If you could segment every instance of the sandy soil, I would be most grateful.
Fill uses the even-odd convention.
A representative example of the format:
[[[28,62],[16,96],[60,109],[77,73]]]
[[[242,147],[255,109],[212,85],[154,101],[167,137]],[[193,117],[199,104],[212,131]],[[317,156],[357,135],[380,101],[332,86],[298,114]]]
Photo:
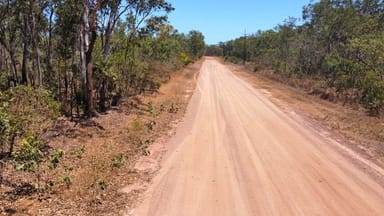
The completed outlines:
[[[90,215],[94,216],[123,215],[126,209],[136,206],[137,201],[158,168],[157,162],[162,154],[163,149],[161,144],[167,141],[173,135],[176,125],[183,117],[187,106],[195,87],[197,75],[201,67],[202,59],[177,71],[171,71],[172,67],[159,70],[170,75],[169,80],[161,85],[160,89],[156,93],[140,95],[123,99],[119,107],[114,107],[98,117],[84,121],[72,121],[63,117],[58,120],[57,126],[48,131],[47,135],[50,148],[63,150],[64,154],[60,160],[57,168],[52,170],[47,167],[49,160],[42,166],[41,179],[41,185],[50,183],[50,187],[43,193],[33,192],[28,185],[36,182],[36,175],[32,173],[18,172],[13,168],[13,163],[7,163],[5,168],[0,166],[0,177],[3,177],[3,184],[0,184],[0,215],[72,215]],[[67,183],[62,180],[66,175],[70,179]]]
[[[256,89],[246,82],[236,76],[225,66],[213,59],[207,59],[201,69],[196,89],[191,101],[183,123],[179,125],[175,135],[166,146],[168,151],[163,158],[161,168],[144,196],[142,204],[136,209],[126,214],[131,215],[226,215],[384,215],[384,189],[381,185],[380,179],[372,177],[367,170],[373,170],[378,175],[384,175],[383,170],[363,161],[365,169],[355,165],[351,160],[363,160],[355,154],[348,153],[348,149],[339,148],[337,141],[330,138],[327,134],[308,127],[282,111],[273,104],[266,93]]]

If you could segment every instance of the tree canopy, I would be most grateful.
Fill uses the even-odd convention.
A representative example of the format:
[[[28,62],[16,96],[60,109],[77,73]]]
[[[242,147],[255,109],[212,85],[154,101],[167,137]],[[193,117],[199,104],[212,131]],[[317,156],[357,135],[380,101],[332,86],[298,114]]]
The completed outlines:
[[[246,44],[244,48],[244,37],[221,43],[213,49],[220,49],[219,53],[229,59],[243,59],[255,62],[260,66],[272,68],[277,73],[289,77],[310,77],[322,80],[324,88],[333,88],[340,97],[356,99],[367,108],[373,114],[377,115],[384,107],[384,82],[383,78],[384,40],[384,2],[380,0],[358,0],[354,1],[340,0],[322,0],[315,3],[311,3],[303,8],[303,24],[297,25],[296,19],[290,18],[272,30],[260,31],[246,38]]]

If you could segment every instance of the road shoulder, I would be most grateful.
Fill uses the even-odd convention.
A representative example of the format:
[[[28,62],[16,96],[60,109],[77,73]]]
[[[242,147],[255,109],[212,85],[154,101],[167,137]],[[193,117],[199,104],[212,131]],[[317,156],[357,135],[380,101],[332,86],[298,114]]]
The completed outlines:
[[[380,184],[384,187],[384,147],[382,137],[384,130],[384,123],[382,119],[371,117],[362,112],[343,105],[326,101],[303,91],[264,77],[260,74],[253,73],[243,66],[220,61],[224,64],[236,75],[249,83],[256,89],[261,92],[285,113],[296,122],[313,131],[327,140],[331,147],[346,157],[350,162],[359,167],[369,174]]]

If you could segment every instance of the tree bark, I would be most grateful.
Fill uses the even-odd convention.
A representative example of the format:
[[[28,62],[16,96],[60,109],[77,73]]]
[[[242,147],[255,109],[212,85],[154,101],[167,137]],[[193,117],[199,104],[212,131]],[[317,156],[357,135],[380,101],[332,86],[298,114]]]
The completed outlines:
[[[28,59],[29,53],[28,46],[28,42],[24,41],[23,48],[22,66],[21,72],[22,74],[22,84],[27,85],[28,83],[27,75],[28,71],[27,72]]]
[[[81,50],[82,72],[82,77],[83,87],[85,95],[85,107],[84,114],[89,117],[97,116],[98,115],[95,109],[93,89],[93,62],[92,55],[96,40],[97,36],[97,10],[100,4],[100,1],[97,7],[90,10],[90,6],[88,1],[84,0],[84,6],[82,28],[82,35],[81,39],[82,41]],[[92,21],[90,24],[89,19],[90,15],[92,15]],[[89,13],[92,12],[92,14]]]
[[[14,51],[12,48],[9,53],[10,54],[12,70],[12,78],[11,82],[12,81],[14,86],[16,86],[19,80],[18,78],[17,69],[17,63]]]
[[[111,41],[112,33],[115,25],[115,21],[114,19],[117,11],[111,10],[109,17],[109,18],[105,33],[105,40],[103,50],[103,55],[104,61],[107,61],[110,55],[111,45]]]
[[[49,17],[49,25],[48,36],[47,59],[47,68],[49,73],[51,73],[52,69],[52,32],[53,28],[52,25],[53,23],[54,7],[52,6]],[[49,75],[48,76],[49,78]]]
[[[35,61],[37,69],[38,77],[39,88],[42,88],[43,84],[42,72],[41,68],[40,51],[38,47],[37,40],[36,25],[36,21],[35,17],[34,8],[35,3],[34,0],[30,0],[29,3],[30,8],[28,9],[30,10],[29,12],[31,24],[31,30],[32,44],[35,54]]]
[[[88,104],[87,83],[87,69],[86,52],[88,51],[89,47],[89,6],[86,0],[84,0],[84,8],[82,18],[82,23],[80,37],[80,50],[81,70],[81,80],[83,92],[84,105]],[[84,114],[88,115],[87,114],[87,108],[84,109]]]
[[[29,50],[29,46],[28,21],[27,16],[24,16],[24,20],[23,35],[24,38],[23,43],[22,67],[21,71],[22,75],[22,84],[27,85],[28,83],[28,72],[27,65],[28,67]]]
[[[107,107],[105,106],[106,100],[107,99],[106,96],[107,83],[105,78],[104,78],[101,84],[99,94],[100,94],[99,105],[100,112],[106,112]]]
[[[6,68],[6,62],[5,57],[4,50],[0,48],[0,70],[5,70]]]
[[[92,54],[96,40],[97,35],[96,28],[92,28],[91,34],[91,38],[88,51],[85,53],[86,57],[86,65],[87,69],[86,73],[87,87],[87,106],[86,104],[88,117],[98,116],[97,115],[95,108],[94,100],[93,87],[93,61]]]

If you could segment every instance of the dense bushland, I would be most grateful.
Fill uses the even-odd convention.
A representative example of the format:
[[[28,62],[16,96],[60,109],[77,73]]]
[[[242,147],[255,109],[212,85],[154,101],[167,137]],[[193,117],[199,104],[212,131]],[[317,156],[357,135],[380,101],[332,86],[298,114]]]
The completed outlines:
[[[16,170],[37,173],[38,177],[40,163],[47,164],[54,168],[59,159],[63,153],[58,150],[50,149],[46,138],[49,131],[56,124],[56,120],[60,113],[74,119],[97,116],[112,106],[118,105],[122,97],[154,92],[158,90],[161,84],[169,79],[171,72],[179,69],[201,57],[205,50],[204,36],[199,31],[191,31],[187,34],[180,33],[167,23],[167,15],[174,10],[171,4],[163,0],[33,0],[0,0],[0,170],[3,164],[14,163]]]
[[[291,79],[308,80],[313,80],[312,88],[314,92],[335,93],[330,98],[341,98],[344,102],[361,103],[373,115],[378,115],[383,111],[384,105],[384,30],[384,2],[380,0],[322,0],[315,3],[311,3],[303,8],[302,24],[298,25],[296,19],[290,18],[272,30],[260,31],[250,36],[240,38],[209,47],[207,54],[223,56],[228,60],[239,63],[243,61],[251,61],[256,63],[255,71],[264,68],[272,68],[275,74]]]

